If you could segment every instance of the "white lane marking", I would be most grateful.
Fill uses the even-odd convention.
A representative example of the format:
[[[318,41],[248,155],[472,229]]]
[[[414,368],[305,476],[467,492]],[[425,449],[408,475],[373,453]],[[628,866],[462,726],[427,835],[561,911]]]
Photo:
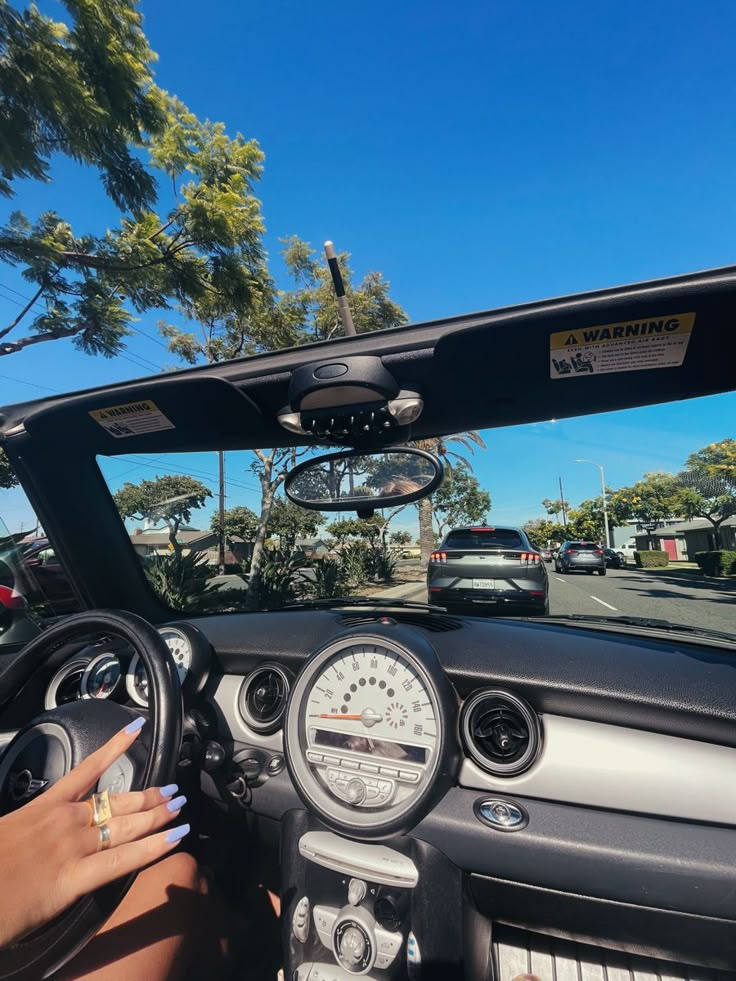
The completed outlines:
[[[590,598],[611,610],[618,612],[617,608],[611,605],[595,596],[590,595]]]
[[[562,579],[558,577],[555,577],[557,580],[558,581],[564,584],[566,584],[565,580]]]

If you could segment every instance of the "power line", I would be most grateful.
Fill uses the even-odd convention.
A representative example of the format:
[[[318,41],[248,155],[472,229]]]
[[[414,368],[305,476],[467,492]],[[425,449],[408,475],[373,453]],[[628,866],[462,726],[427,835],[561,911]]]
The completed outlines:
[[[0,374],[0,378],[46,391],[56,394],[62,394],[58,390],[17,378],[3,374]]]
[[[0,284],[2,288],[26,300],[30,299],[29,297],[11,287],[4,284]]]
[[[173,473],[196,476],[203,478],[209,478],[203,482],[218,482],[219,476],[212,473],[191,468],[185,470],[167,465],[159,462],[157,466],[155,461],[159,461],[163,458],[150,458],[150,462],[138,462],[137,466],[147,467],[153,469],[161,469],[168,470]],[[257,491],[261,489],[254,484],[248,484],[229,478],[227,483],[235,487],[251,491]],[[126,462],[136,463],[136,458],[124,457],[115,455],[114,459],[122,460]]]
[[[127,325],[133,330],[148,340],[159,345],[160,346],[170,353],[169,350],[168,345],[154,337],[149,334],[140,328],[132,324]]]

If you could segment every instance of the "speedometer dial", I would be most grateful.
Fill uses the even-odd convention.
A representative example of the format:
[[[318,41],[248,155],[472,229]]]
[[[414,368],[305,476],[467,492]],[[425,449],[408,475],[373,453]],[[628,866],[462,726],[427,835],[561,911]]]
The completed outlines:
[[[160,635],[166,644],[175,662],[180,682],[182,684],[192,666],[192,647],[189,640],[182,631],[172,627],[166,627],[159,630]]]
[[[101,654],[90,661],[82,677],[80,688],[82,696],[88,698],[105,699],[109,697],[116,688],[122,672],[119,660],[114,654]]]
[[[426,658],[381,636],[355,636],[334,644],[316,656],[296,682],[288,710],[285,730],[287,755],[297,787],[323,817],[341,826],[373,833],[414,810],[430,790],[446,747],[445,732],[446,716],[454,710],[446,681],[427,644]]]

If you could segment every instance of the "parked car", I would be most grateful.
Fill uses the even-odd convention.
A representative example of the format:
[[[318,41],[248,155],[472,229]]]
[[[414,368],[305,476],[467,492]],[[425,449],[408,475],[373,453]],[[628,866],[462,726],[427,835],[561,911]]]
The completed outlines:
[[[604,548],[603,550],[606,567],[611,568],[621,568],[625,566],[625,557],[621,553],[609,548]]]
[[[35,580],[43,595],[56,614],[76,613],[80,607],[79,601],[70,583],[66,573],[48,539],[38,538],[19,543],[18,550],[23,566],[23,576],[26,580],[30,572],[31,582]],[[19,586],[24,595],[34,591],[21,583]]]
[[[615,549],[616,553],[623,559],[623,564],[629,563],[634,565],[635,559],[635,554],[638,549],[634,540],[632,539],[623,545]]]
[[[578,570],[582,570],[592,574],[596,572],[602,576],[606,576],[606,562],[602,546],[598,543],[579,541],[567,541],[561,546],[555,561],[556,572],[565,573]]]
[[[429,559],[427,577],[429,601],[456,611],[469,608],[474,612],[523,612],[534,615],[547,615],[549,611],[548,576],[540,552],[534,549],[524,531],[513,527],[471,527],[452,529]]]

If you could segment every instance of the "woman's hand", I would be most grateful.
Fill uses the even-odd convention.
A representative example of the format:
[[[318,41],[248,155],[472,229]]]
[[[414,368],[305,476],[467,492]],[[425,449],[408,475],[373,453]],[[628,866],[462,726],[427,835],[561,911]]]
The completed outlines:
[[[121,731],[48,790],[18,810],[0,819],[0,947],[7,945],[53,918],[78,899],[118,878],[138,870],[168,853],[189,831],[189,825],[181,825],[166,832],[153,834],[176,817],[187,799],[181,796],[174,798],[177,785],[109,796],[113,817],[107,822],[111,835],[109,848],[100,851],[100,829],[91,825],[92,807],[85,800],[108,767],[131,746],[145,722],[140,718]]]

